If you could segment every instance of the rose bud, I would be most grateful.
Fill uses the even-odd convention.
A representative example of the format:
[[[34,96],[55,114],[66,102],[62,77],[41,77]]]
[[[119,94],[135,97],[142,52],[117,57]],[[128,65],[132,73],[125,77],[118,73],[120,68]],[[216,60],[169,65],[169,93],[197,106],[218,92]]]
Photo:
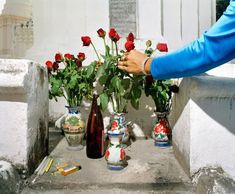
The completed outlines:
[[[97,32],[99,37],[100,37],[104,38],[106,34],[106,33],[101,27]]]
[[[115,29],[113,28],[111,28],[109,32],[109,36],[111,40],[114,40],[114,38],[117,33]]]
[[[72,59],[72,55],[68,53],[67,52],[64,56],[65,59],[70,60]]]
[[[168,52],[168,48],[166,43],[158,43],[157,45],[157,49],[161,52]]]
[[[85,59],[85,53],[79,52],[77,56],[77,57],[80,61],[84,61]]]
[[[120,37],[118,33],[116,33],[116,35],[114,37],[113,41],[115,42],[119,41]]]
[[[147,47],[151,47],[152,44],[151,40],[147,40],[149,41],[146,41],[146,45]]]
[[[56,62],[54,62],[53,65],[53,70],[55,71],[59,69],[59,64]]]
[[[82,38],[81,36],[82,43],[83,41],[83,46],[89,46],[91,43],[91,38],[88,36],[83,36]]]
[[[47,68],[48,74],[50,74],[52,70],[53,66],[53,63],[50,61],[46,61],[46,63],[45,63]]]
[[[46,63],[45,63],[47,67],[48,70],[51,70],[53,67],[53,63],[50,61],[46,61]]]
[[[59,63],[61,62],[63,57],[62,56],[60,53],[56,53],[55,57],[55,61]]]
[[[134,42],[134,34],[133,33],[129,33],[129,34],[126,38],[127,42],[128,41]]]
[[[82,61],[78,59],[76,59],[75,62],[78,68],[82,67]]]
[[[148,75],[145,77],[146,83],[147,85],[151,85],[154,81],[153,77],[151,76],[153,75]]]
[[[132,41],[128,41],[125,43],[125,47],[127,51],[128,52],[129,52],[135,48],[135,46],[133,42]]]

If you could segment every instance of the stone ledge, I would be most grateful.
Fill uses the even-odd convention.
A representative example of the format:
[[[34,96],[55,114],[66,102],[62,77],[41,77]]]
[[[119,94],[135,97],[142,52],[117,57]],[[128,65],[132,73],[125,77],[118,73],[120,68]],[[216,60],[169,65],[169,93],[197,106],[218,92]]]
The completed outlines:
[[[235,78],[229,78],[210,76],[194,76],[196,77],[185,78],[181,81],[179,93],[174,95],[172,107],[172,111],[170,117],[171,125],[173,129],[173,143],[176,156],[186,171],[191,176],[200,169],[206,167],[222,167],[225,172],[235,179],[235,165],[234,167],[235,156],[229,148],[235,147],[235,120],[232,118],[235,118]]]
[[[9,161],[14,165],[22,169],[26,169],[29,173],[33,171],[35,167],[47,153],[48,147],[48,81],[46,68],[35,62],[27,60],[4,59],[0,59],[0,109],[2,110],[0,116],[0,130],[1,136],[0,145],[0,157]]]

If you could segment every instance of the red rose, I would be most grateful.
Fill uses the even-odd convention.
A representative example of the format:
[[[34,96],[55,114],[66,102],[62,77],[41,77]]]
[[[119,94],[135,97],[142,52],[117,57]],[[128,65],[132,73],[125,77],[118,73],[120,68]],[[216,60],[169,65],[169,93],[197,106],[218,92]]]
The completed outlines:
[[[82,61],[78,59],[76,59],[75,62],[78,68],[82,67]]]
[[[114,28],[111,28],[109,32],[109,36],[112,41],[117,42],[120,38],[119,34],[117,32]]]
[[[109,36],[111,40],[113,40],[117,32],[116,31],[114,28],[111,28],[109,32]]]
[[[157,49],[161,52],[168,52],[168,48],[166,43],[158,43],[157,45]]]
[[[59,63],[62,61],[62,55],[60,53],[56,53],[55,57],[55,61]]]
[[[134,42],[134,34],[133,33],[129,33],[129,34],[126,38],[127,42],[128,41]]]
[[[85,60],[85,53],[79,52],[77,56],[77,58],[81,61]]]
[[[65,59],[70,60],[72,59],[72,55],[68,53],[67,52],[64,56]]]
[[[47,67],[48,70],[51,70],[53,67],[53,63],[50,61],[46,61],[46,63],[45,63]]]
[[[115,42],[119,41],[120,37],[118,33],[116,33],[116,34],[113,41]]]
[[[125,47],[127,51],[128,52],[129,52],[135,48],[135,46],[133,42],[132,41],[128,41],[125,43]]]
[[[53,70],[55,71],[59,69],[59,64],[56,62],[54,62],[53,65]]]
[[[101,27],[97,32],[99,37],[100,37],[104,38],[106,34],[106,33]]]
[[[81,36],[82,43],[83,41],[83,46],[89,46],[91,43],[91,38],[88,36],[83,36],[82,38]]]

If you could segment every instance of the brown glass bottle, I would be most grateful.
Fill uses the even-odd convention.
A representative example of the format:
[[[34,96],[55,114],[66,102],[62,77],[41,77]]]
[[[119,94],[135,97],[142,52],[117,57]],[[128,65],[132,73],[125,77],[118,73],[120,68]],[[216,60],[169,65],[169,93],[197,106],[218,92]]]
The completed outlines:
[[[98,95],[94,94],[92,103],[91,110],[88,120],[87,126],[86,143],[86,153],[88,158],[96,159],[98,158],[102,158],[104,154],[104,131],[103,118],[99,107],[97,103],[97,101]]]

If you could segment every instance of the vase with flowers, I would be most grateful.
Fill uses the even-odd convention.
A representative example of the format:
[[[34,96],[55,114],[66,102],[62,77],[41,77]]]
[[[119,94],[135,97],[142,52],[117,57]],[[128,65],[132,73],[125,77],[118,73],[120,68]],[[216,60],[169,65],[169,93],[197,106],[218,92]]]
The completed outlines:
[[[80,110],[80,108],[83,98],[91,99],[93,91],[93,83],[95,79],[95,63],[91,63],[91,64],[83,68],[82,64],[85,59],[85,54],[80,52],[77,56],[72,55],[68,53],[64,55],[60,53],[55,53],[55,61],[47,61],[46,64],[48,71],[50,87],[49,91],[49,95],[50,99],[54,99],[57,101],[57,97],[64,97],[67,103],[67,114],[64,119],[63,128],[68,145],[68,149],[79,150],[83,148],[82,143],[83,138],[85,133],[85,123],[83,120]]]
[[[104,48],[104,54],[99,54],[96,49],[89,36],[82,37],[83,45],[87,46],[91,45],[93,47],[96,54],[99,62],[98,64],[96,78],[101,86],[102,90],[99,95],[99,103],[102,111],[106,110],[109,102],[112,104],[113,112],[110,128],[109,128],[107,133],[111,141],[107,152],[109,156],[112,156],[112,148],[115,144],[115,149],[127,142],[129,138],[129,134],[126,121],[127,105],[129,101],[135,109],[139,109],[139,103],[143,87],[143,76],[134,76],[127,73],[121,70],[117,66],[119,61],[122,57],[125,51],[129,51],[135,48],[134,41],[134,36],[131,32],[127,37],[127,40],[125,44],[125,50],[120,50],[119,52],[118,43],[120,37],[117,31],[113,28],[109,29],[108,38],[110,44],[107,44],[106,36],[106,32],[100,28],[97,32],[99,37],[103,40]],[[119,152],[117,159],[112,162],[113,169],[115,164],[118,166],[117,169],[125,163],[124,152],[122,148],[115,152]],[[105,158],[109,161],[113,161],[108,157]],[[112,144],[112,139],[116,140]]]
[[[162,147],[166,147],[170,145],[171,143],[171,129],[167,117],[169,114],[171,106],[171,102],[172,92],[178,92],[178,87],[175,85],[173,85],[171,80],[154,80],[152,76],[151,75],[147,75],[145,79],[144,86],[145,84],[145,93],[147,97],[151,96],[154,102],[155,106],[155,113],[157,117],[157,120],[153,130],[152,134],[155,144],[155,146]],[[167,44],[163,43],[158,43],[155,49],[150,48],[152,43],[149,39],[146,43],[147,49],[146,47],[145,54],[149,57],[153,55],[155,51],[166,52],[168,52],[168,49]]]

